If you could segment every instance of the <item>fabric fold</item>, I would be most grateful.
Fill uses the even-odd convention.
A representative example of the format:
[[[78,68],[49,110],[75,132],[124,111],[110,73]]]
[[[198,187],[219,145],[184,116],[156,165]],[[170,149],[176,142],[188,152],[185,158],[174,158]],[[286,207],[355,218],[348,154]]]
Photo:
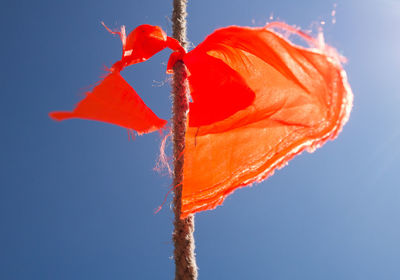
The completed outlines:
[[[352,104],[352,95],[345,73],[340,64],[340,56],[330,48],[318,48],[318,43],[306,35],[281,23],[262,28],[236,27],[234,26],[220,29],[211,34],[198,46],[184,57],[184,62],[192,76],[189,77],[190,89],[193,101],[190,106],[186,136],[182,204],[182,219],[194,213],[215,208],[223,202],[226,197],[238,188],[263,180],[304,150],[312,151],[337,135],[348,119]],[[309,48],[297,46],[280,34],[272,30],[272,26],[295,33],[313,45]]]

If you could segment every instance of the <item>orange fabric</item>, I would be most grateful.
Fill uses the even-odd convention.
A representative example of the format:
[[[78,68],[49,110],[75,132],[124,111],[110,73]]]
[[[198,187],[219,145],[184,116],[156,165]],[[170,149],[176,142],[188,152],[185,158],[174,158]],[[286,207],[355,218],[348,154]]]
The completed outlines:
[[[306,49],[294,45],[278,34],[266,28],[227,27],[216,31],[196,48],[184,57],[184,61],[191,75],[189,79],[193,102],[190,107],[186,136],[182,204],[182,218],[199,211],[212,209],[221,204],[226,197],[236,189],[264,179],[272,174],[276,168],[282,167],[292,158],[306,149],[312,150],[321,145],[327,140],[335,137],[347,120],[352,102],[352,95],[339,61],[332,49]],[[292,31],[285,25],[279,24],[277,26]]]
[[[67,119],[76,118],[95,120],[115,124],[126,128],[135,130],[139,134],[152,132],[160,129],[166,125],[167,121],[159,118],[151,111],[135,91],[122,77],[119,73],[127,66],[145,61],[158,52],[167,47],[173,50],[175,54],[183,55],[185,51],[180,45],[178,41],[166,35],[164,31],[158,26],[145,25],[141,25],[136,28],[126,37],[124,25],[118,33],[111,30],[102,23],[110,33],[119,35],[122,42],[122,58],[113,65],[111,69],[111,73],[82,100],[72,112],[53,112],[49,114],[52,119],[59,121]]]
[[[116,32],[111,30],[102,22],[103,26],[111,33],[119,36],[122,42],[122,58],[112,66],[111,70],[116,71],[120,71],[127,66],[145,61],[157,53],[168,47],[174,51],[184,53],[185,51],[178,41],[173,38],[167,36],[165,32],[159,26],[145,25],[141,25],[136,28],[126,37],[125,26],[122,26],[121,31]]]
[[[348,119],[352,104],[352,95],[345,73],[340,64],[341,58],[334,49],[283,23],[272,23],[263,28],[229,27],[217,30],[198,46],[187,54],[177,41],[167,36],[160,27],[147,25],[139,26],[126,37],[124,27],[118,32],[108,31],[121,37],[123,48],[122,59],[114,64],[109,75],[82,100],[72,112],[54,112],[49,115],[54,119],[82,118],[108,122],[144,133],[162,128],[167,122],[158,118],[145,104],[119,73],[127,66],[147,60],[156,53],[167,47],[173,50],[167,65],[167,72],[171,73],[176,61],[183,60],[188,70],[191,101],[189,107],[186,136],[182,202],[182,218],[199,211],[212,209],[221,204],[226,197],[236,189],[265,179],[295,156],[305,150],[312,151],[329,139],[335,138]],[[281,28],[287,33],[295,33],[311,45],[309,49],[296,46],[271,28]]]
[[[87,94],[86,98],[79,102],[75,109],[71,112],[54,112],[49,114],[52,118],[59,121],[72,118],[79,118],[100,121],[115,124],[130,129],[136,130],[139,134],[152,132],[161,128],[168,122],[159,118],[148,108],[139,96],[134,90],[122,77],[117,71],[108,75],[99,85],[94,88],[92,92]]]

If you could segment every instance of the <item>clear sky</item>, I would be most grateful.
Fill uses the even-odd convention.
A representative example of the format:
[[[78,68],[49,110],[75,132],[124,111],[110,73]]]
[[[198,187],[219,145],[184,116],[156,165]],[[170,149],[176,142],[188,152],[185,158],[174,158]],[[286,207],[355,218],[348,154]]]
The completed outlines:
[[[123,24],[130,30],[142,23],[159,25],[171,35],[171,1],[137,0],[98,1],[88,0],[51,1],[3,0],[0,13],[1,44],[0,109],[0,280],[45,279],[173,279],[174,269],[171,238],[173,214],[169,207],[170,197],[161,212],[154,214],[169,189],[171,178],[154,171],[161,139],[157,133],[138,137],[132,142],[123,128],[102,123],[78,120],[55,123],[46,116],[50,110],[70,110],[104,73],[104,66],[109,66],[121,56],[120,40],[112,36],[100,25],[101,20],[114,29]],[[315,29],[320,21],[325,21],[325,39],[349,59],[346,68],[355,97],[353,112],[341,135],[312,154],[304,153],[263,183],[237,191],[227,199],[222,207],[196,215],[196,248],[200,279],[305,280],[371,279],[400,280],[400,144],[400,39],[398,29],[400,25],[400,0],[300,1],[190,0],[188,7],[188,38],[195,46],[215,29],[229,25],[263,26],[270,16],[305,29]],[[170,118],[169,78],[164,72],[169,53],[167,49],[145,63],[128,68],[123,74],[150,107],[163,118]],[[336,2],[336,24],[332,24],[331,12]]]

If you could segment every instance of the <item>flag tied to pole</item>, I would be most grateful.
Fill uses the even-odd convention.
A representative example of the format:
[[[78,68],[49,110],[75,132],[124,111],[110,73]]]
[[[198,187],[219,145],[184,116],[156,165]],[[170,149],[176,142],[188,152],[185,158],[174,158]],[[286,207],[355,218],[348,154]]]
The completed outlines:
[[[181,219],[196,212],[215,208],[222,203],[226,196],[239,188],[265,179],[295,156],[305,150],[312,151],[324,144],[329,139],[334,139],[347,121],[351,110],[353,96],[341,63],[344,59],[333,48],[297,29],[280,22],[274,22],[258,28],[232,26],[216,30],[194,49],[187,53],[178,41],[168,36],[159,26],[143,25],[136,28],[127,37],[123,26],[119,32],[109,31],[120,36],[123,48],[121,59],[112,66],[108,75],[70,112],[51,112],[50,117],[59,121],[72,118],[79,118],[106,122],[135,130],[138,134],[149,133],[163,128],[168,122],[156,116],[120,74],[125,67],[145,61],[163,49],[169,48],[173,51],[167,64],[167,73],[172,73],[174,64],[179,60],[184,62],[187,70],[191,101],[189,107],[185,140]],[[308,43],[308,48],[298,46],[288,40],[288,34],[295,34]]]

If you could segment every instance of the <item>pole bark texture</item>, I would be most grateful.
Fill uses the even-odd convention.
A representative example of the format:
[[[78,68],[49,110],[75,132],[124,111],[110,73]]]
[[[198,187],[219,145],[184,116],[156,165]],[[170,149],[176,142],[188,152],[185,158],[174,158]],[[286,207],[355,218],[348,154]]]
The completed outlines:
[[[184,65],[182,61],[178,61],[173,68],[174,70],[172,90],[173,107],[172,111],[173,115],[172,119],[173,127],[173,147],[174,161],[173,184],[175,187],[173,203],[173,208],[175,216],[174,225],[173,240],[175,248],[174,251],[174,256],[176,268],[175,275],[175,280],[193,280],[197,279],[197,268],[194,250],[195,247],[193,234],[194,230],[194,216],[192,215],[185,219],[180,219],[181,209],[182,187],[185,140],[186,123],[188,107],[188,96],[187,73]],[[178,40],[185,49],[187,44],[186,37],[186,8],[187,0],[173,0],[173,12],[172,16],[173,28],[173,37]]]

